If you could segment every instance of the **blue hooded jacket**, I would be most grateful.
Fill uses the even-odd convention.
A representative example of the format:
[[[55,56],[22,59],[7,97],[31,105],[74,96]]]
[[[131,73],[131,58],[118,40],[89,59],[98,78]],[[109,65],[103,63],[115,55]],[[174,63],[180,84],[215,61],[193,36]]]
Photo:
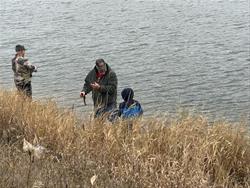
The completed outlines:
[[[134,93],[132,89],[130,88],[124,88],[121,94],[123,99],[124,99],[124,102],[120,103],[119,108],[119,116],[123,118],[124,119],[129,118],[133,118],[141,116],[143,114],[143,110],[139,102],[133,99],[134,95]]]

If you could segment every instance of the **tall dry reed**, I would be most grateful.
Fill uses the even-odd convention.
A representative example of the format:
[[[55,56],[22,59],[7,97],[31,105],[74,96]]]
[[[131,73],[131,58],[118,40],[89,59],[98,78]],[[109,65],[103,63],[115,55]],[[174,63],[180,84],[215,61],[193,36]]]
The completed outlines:
[[[0,91],[0,187],[122,187],[250,187],[250,143],[249,132],[243,124],[234,125],[223,121],[209,125],[207,120],[201,116],[182,116],[175,119],[164,119],[148,118],[134,122],[132,130],[128,129],[127,122],[119,121],[113,125],[103,120],[84,121],[85,128],[80,127],[81,123],[72,112],[58,108],[54,102],[45,102],[31,101],[15,94],[14,92]],[[45,157],[38,159],[32,158],[31,153],[26,153],[22,150],[24,138],[32,143],[35,138],[36,143],[46,148]]]

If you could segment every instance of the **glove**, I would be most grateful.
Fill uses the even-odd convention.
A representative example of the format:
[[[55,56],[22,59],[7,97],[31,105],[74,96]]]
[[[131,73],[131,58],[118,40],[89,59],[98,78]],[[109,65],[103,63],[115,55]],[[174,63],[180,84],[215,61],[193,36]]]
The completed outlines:
[[[37,72],[37,66],[34,66],[34,72]]]

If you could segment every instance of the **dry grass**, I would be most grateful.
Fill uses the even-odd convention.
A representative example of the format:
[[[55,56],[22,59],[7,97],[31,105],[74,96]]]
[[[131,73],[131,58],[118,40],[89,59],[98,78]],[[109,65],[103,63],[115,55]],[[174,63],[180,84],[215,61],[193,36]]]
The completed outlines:
[[[80,127],[74,114],[66,110],[60,109],[52,102],[34,102],[26,100],[12,92],[0,91],[0,187],[179,187],[250,187],[250,138],[246,126],[240,124],[236,126],[225,122],[218,122],[210,126],[204,117],[196,116],[184,116],[174,119],[162,119],[150,118],[135,122],[132,132],[128,130],[125,122],[117,122],[114,126],[105,122],[94,120],[85,122],[85,130]],[[24,138],[30,142],[37,137],[39,144],[47,148],[43,158],[32,160],[32,153],[25,153],[22,148]]]

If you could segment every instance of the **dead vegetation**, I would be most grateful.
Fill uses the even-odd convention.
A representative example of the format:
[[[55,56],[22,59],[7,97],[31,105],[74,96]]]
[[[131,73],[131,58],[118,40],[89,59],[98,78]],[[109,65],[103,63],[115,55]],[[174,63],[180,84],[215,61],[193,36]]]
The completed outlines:
[[[95,120],[84,122],[85,128],[80,127],[76,116],[71,112],[58,108],[54,102],[42,102],[31,101],[8,91],[0,91],[0,187],[133,187],[186,187],[250,187],[250,143],[249,132],[246,126],[241,123],[237,125],[224,122],[219,122],[209,125],[207,120],[200,116],[182,116],[175,119],[159,119],[153,118],[143,119],[135,122],[132,130],[128,130],[126,122],[118,122],[113,125],[106,122]],[[37,158],[35,152],[38,147],[44,148],[40,152]],[[32,144],[32,147],[28,143]]]

